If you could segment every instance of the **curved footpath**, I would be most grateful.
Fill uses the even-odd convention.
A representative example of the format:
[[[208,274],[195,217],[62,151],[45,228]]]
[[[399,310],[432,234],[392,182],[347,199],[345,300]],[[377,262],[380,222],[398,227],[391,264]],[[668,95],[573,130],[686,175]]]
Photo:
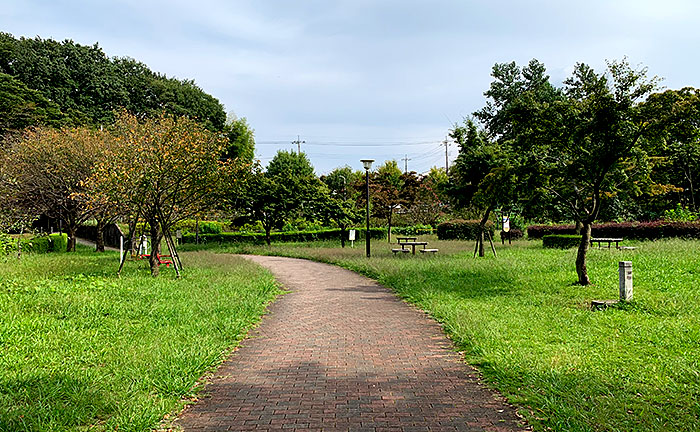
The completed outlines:
[[[391,291],[369,279],[339,267],[304,260],[278,257],[248,256],[247,258],[270,269],[280,283],[291,292],[277,299],[259,326],[232,356],[219,369],[204,391],[207,396],[185,410],[176,423],[186,431],[261,431],[284,430],[313,431],[504,431],[529,430],[518,418],[513,408],[494,392],[483,386],[474,370],[463,362],[436,322],[398,299]]]

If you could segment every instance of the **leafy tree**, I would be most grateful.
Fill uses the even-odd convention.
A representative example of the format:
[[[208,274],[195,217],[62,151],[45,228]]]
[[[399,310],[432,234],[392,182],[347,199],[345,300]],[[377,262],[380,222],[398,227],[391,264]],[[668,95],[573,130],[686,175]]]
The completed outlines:
[[[179,80],[155,73],[143,64],[131,59],[109,59],[97,44],[90,46],[81,45],[69,40],[61,42],[37,37],[16,39],[8,33],[0,33],[0,73],[11,75],[30,89],[37,91],[46,99],[51,101],[67,119],[69,124],[107,125],[113,123],[115,110],[124,108],[136,115],[156,116],[163,112],[195,119],[214,131],[223,131],[226,119],[225,112],[218,100],[204,92],[191,80]]]
[[[372,206],[372,211],[375,216],[387,219],[386,220],[388,231],[388,241],[391,242],[391,233],[393,214],[406,201],[402,195],[403,182],[402,173],[395,160],[391,160],[378,167],[376,173],[372,176],[370,184],[370,191]]]
[[[315,175],[311,164],[305,154],[280,150],[268,165],[267,171],[263,172],[259,167],[255,168],[244,196],[243,205],[250,217],[261,222],[266,235],[267,245],[271,243],[271,230],[281,228],[287,220],[302,217],[312,218],[319,213],[323,199],[323,185]]]
[[[224,153],[223,158],[228,159],[240,158],[248,162],[253,162],[255,145],[254,136],[254,130],[248,124],[246,118],[238,118],[231,114],[224,127],[223,131],[226,135],[229,141]]]
[[[485,108],[476,114],[500,143],[512,146],[515,154],[522,157],[520,165],[528,168],[520,173],[530,184],[549,194],[569,217],[581,225],[582,238],[577,255],[576,266],[579,285],[590,284],[586,263],[592,224],[597,219],[605,195],[614,194],[623,189],[639,194],[640,184],[648,181],[647,157],[641,144],[651,121],[641,102],[655,89],[656,78],[647,79],[645,69],[633,70],[626,61],[610,62],[606,72],[599,74],[585,64],[577,64],[571,77],[566,80],[562,89],[555,89],[549,82],[542,64],[534,60],[522,70],[513,64],[494,66],[494,81],[486,94],[490,99]]]
[[[652,136],[659,141],[658,155],[669,162],[662,165],[661,169],[667,173],[665,180],[674,185],[683,188],[667,188],[674,192],[682,192],[686,204],[694,211],[698,208],[697,204],[700,199],[697,182],[700,177],[700,90],[688,87],[679,90],[669,90],[651,95],[644,108],[657,120],[653,126],[655,134]],[[673,209],[675,203],[669,203],[669,209]]]
[[[92,216],[92,209],[84,199],[88,181],[93,172],[102,151],[109,146],[109,135],[84,127],[57,129],[44,127],[24,132],[23,136],[11,142],[0,158],[0,170],[2,174],[0,190],[4,195],[2,201],[8,206],[31,218],[43,214],[62,220],[68,234],[68,251],[74,251],[76,243],[76,230],[79,225]]]
[[[127,208],[132,219],[130,232],[133,238],[135,221],[142,218],[149,224],[152,248],[149,261],[152,275],[158,276],[158,258],[162,237],[176,223],[214,207],[227,166],[218,160],[226,142],[219,134],[211,132],[195,121],[184,117],[161,116],[140,121],[133,115],[121,112],[113,129],[117,143],[105,153],[99,162],[92,178],[98,196]]]
[[[504,205],[510,205],[515,199],[517,177],[513,166],[514,160],[510,147],[491,140],[483,130],[479,130],[474,122],[470,119],[465,119],[463,126],[456,126],[450,134],[459,146],[459,153],[450,171],[451,189],[455,204],[459,207],[471,207],[477,210],[481,215],[480,231],[477,243],[478,253],[482,258],[485,254],[484,247],[485,226],[495,208]]]
[[[30,89],[20,81],[9,75],[0,73],[0,138],[10,131],[17,131],[33,125],[48,125],[56,127],[61,125],[63,117],[56,105],[44,97],[40,92]]]

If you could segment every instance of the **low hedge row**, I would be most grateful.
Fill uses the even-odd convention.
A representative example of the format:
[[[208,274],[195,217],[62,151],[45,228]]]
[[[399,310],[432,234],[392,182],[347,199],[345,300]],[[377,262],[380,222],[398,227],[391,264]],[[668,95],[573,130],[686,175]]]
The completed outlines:
[[[437,237],[441,240],[451,240],[455,239],[466,240],[474,240],[477,238],[480,231],[480,221],[476,220],[453,220],[442,223],[437,226]],[[488,221],[486,225],[486,230],[491,234],[492,238],[494,234],[494,222]]]
[[[37,253],[60,252],[65,252],[67,248],[67,234],[55,233],[57,234],[42,235],[27,239],[23,238],[20,242],[23,253]],[[17,250],[17,243],[15,239],[11,244],[7,245],[4,252],[7,253]]]
[[[434,230],[432,226],[428,225],[413,225],[415,226],[410,226],[392,227],[392,233],[395,235],[428,235],[432,234]]]
[[[337,228],[335,229],[329,229],[313,231],[283,232],[275,232],[271,233],[271,242],[305,242],[321,240],[340,240],[341,230]],[[265,233],[230,233],[226,232],[218,234],[200,234],[199,238],[201,242],[212,243],[242,243],[265,244]],[[385,228],[371,228],[370,233],[371,239],[381,239],[386,238],[387,233]],[[183,234],[182,243],[195,243],[195,234],[189,233]],[[364,239],[366,229],[357,229],[356,240]]]
[[[573,234],[556,234],[552,235],[546,235],[542,237],[543,247],[548,248],[557,248],[566,249],[576,247],[578,247],[581,241],[581,236]]]
[[[675,237],[694,239],[700,239],[700,223],[696,222],[684,222],[655,221],[651,222],[635,222],[613,223],[594,224],[592,228],[592,237],[618,237],[626,239],[652,240]],[[570,235],[575,234],[575,229],[574,225],[555,225],[551,226],[543,225],[534,225],[527,228],[528,239],[539,239],[546,235],[559,234],[566,234]]]

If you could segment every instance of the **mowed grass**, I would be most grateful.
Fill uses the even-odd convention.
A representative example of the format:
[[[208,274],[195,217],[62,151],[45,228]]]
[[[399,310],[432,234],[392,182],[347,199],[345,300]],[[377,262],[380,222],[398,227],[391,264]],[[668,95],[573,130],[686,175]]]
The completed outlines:
[[[162,268],[160,277],[152,278],[144,261],[127,263],[121,278],[115,277],[119,254],[112,252],[102,254],[83,251],[71,254],[23,255],[21,262],[14,258],[1,258],[0,265],[0,431],[146,431],[158,426],[163,417],[180,408],[183,400],[199,390],[198,380],[226,357],[265,311],[265,307],[279,292],[270,273],[240,258],[201,252],[182,255],[186,268],[182,279],[175,279],[173,270]]]
[[[368,260],[364,255],[364,244],[358,242],[354,250],[330,243],[289,244],[230,247],[227,251],[294,256],[334,263],[367,275],[394,289],[401,297],[427,311],[440,322],[469,362],[480,369],[488,382],[509,398],[538,430],[575,431],[699,431],[700,424],[700,242],[677,240],[635,243],[635,251],[590,250],[588,267],[594,285],[586,287],[573,285],[575,250],[543,249],[540,241],[521,241],[511,246],[497,245],[498,257],[473,258],[473,242],[439,241],[431,237],[423,237],[440,250],[437,256],[393,256],[386,241],[373,241],[373,257]],[[591,311],[589,306],[592,299],[614,299],[618,297],[618,261],[634,262],[634,302],[603,311]]]

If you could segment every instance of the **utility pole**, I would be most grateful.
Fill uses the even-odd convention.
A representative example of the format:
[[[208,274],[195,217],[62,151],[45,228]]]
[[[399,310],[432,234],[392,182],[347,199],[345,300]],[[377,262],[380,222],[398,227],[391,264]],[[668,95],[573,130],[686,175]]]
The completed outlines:
[[[441,145],[444,145],[445,147],[445,168],[446,174],[450,174],[448,172],[448,148],[450,143],[449,142],[446,137],[446,139],[442,141]]]
[[[407,157],[407,154],[405,154],[405,157],[400,160],[403,160],[405,164],[405,174],[407,174],[407,162],[413,159]]]
[[[292,144],[296,144],[298,148],[298,154],[302,153],[301,152],[300,145],[301,143],[305,143],[305,139],[304,141],[301,141],[299,136],[298,134],[297,139],[298,140],[292,141]]]

